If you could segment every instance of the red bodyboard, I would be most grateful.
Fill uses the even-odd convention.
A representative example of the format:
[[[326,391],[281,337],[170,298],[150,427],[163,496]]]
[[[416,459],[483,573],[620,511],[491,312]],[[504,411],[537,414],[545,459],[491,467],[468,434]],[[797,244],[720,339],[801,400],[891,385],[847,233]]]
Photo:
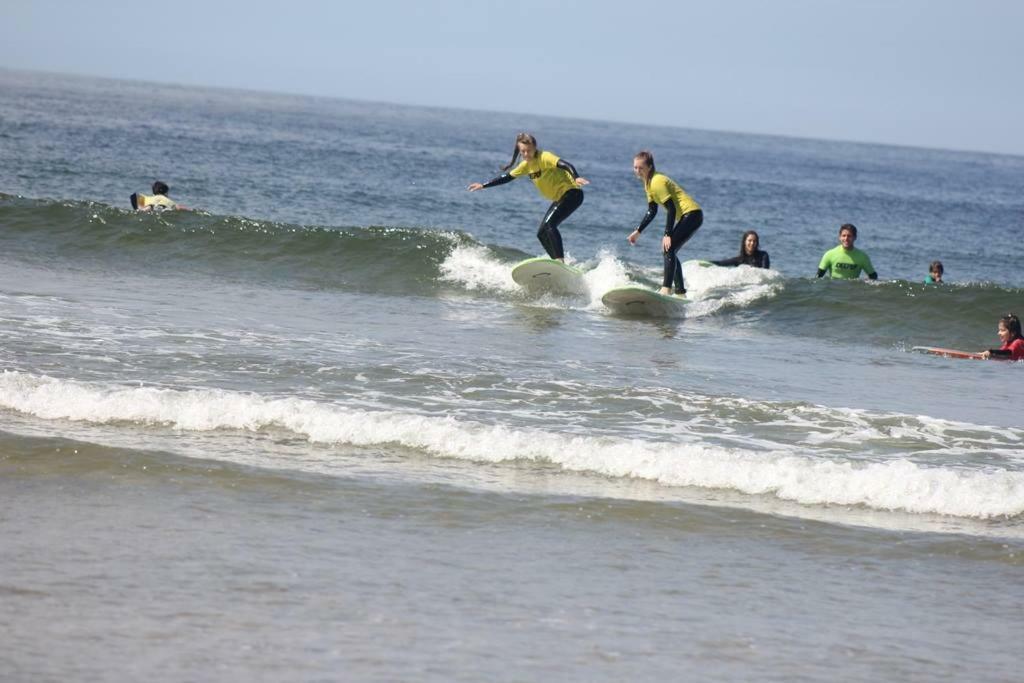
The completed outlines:
[[[969,352],[953,349],[935,347],[913,346],[912,350],[950,358],[982,360],[984,359],[981,353],[973,352]]]

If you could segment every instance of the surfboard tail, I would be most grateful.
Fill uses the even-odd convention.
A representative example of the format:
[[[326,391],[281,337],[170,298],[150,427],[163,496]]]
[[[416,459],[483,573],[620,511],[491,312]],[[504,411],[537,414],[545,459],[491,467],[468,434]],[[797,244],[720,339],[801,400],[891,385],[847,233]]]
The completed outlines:
[[[529,291],[534,292],[552,292],[560,294],[573,295],[584,293],[586,288],[582,272],[578,269],[556,260],[541,257],[528,259],[516,265],[512,271],[512,277],[515,282]]]

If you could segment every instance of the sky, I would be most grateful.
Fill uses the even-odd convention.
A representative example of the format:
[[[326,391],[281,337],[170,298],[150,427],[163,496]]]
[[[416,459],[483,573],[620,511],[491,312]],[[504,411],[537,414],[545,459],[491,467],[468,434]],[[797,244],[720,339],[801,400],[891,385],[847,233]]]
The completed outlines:
[[[1024,2],[1009,0],[665,0],[661,2],[538,0],[396,0],[252,2],[217,0],[144,3],[115,0],[1,0],[0,67],[411,104],[548,115],[697,128],[1024,155]]]

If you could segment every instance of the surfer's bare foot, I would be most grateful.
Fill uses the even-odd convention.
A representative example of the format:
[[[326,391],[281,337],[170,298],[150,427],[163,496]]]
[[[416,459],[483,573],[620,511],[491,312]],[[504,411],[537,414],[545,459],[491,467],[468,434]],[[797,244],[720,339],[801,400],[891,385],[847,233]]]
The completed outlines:
[[[659,291],[660,294],[665,295],[667,296],[672,294],[671,289],[667,287],[662,287]]]

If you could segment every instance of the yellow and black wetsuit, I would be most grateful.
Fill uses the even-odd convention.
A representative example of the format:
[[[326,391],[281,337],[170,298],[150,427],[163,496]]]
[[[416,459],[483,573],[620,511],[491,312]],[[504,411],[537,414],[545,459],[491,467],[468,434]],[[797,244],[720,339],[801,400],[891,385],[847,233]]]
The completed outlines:
[[[636,229],[640,233],[656,216],[659,204],[666,208],[666,220],[665,235],[671,237],[671,248],[664,251],[663,287],[674,286],[674,292],[681,294],[686,292],[680,262],[676,253],[693,235],[701,227],[703,220],[703,213],[699,204],[688,195],[683,188],[662,173],[654,172],[645,187],[646,196],[648,201],[648,211]]]
[[[551,152],[538,149],[531,160],[524,160],[510,171],[483,184],[484,189],[509,182],[527,173],[542,196],[552,201],[540,224],[537,235],[549,256],[554,259],[565,258],[562,241],[558,226],[582,204],[584,197],[583,191],[577,186],[576,179],[580,176],[572,164]]]

